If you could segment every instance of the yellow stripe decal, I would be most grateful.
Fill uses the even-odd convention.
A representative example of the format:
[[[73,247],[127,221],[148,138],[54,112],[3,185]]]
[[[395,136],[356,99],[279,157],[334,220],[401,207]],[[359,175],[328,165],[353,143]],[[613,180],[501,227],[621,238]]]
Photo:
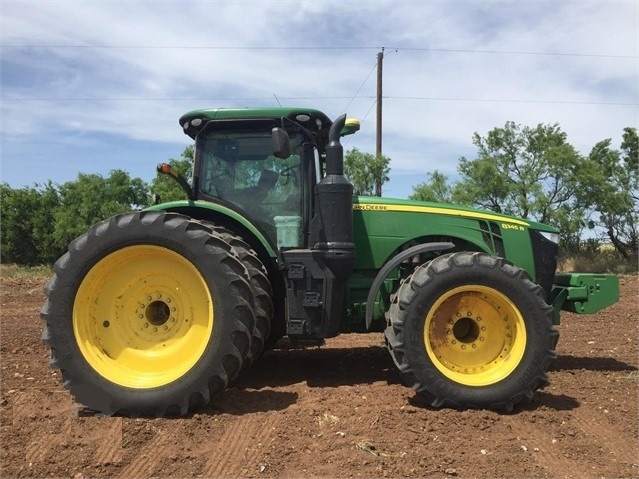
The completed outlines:
[[[528,227],[530,224],[524,221],[481,212],[476,212],[461,210],[447,208],[423,206],[409,205],[376,204],[370,203],[353,203],[353,210],[374,211],[385,211],[408,212],[425,213],[454,216],[458,216],[476,219],[481,219],[507,223]]]

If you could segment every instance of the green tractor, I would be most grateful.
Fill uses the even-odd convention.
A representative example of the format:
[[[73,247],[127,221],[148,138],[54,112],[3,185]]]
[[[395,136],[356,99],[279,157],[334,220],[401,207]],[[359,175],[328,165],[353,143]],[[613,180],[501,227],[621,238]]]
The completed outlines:
[[[403,379],[426,403],[434,407],[481,408],[509,411],[518,403],[531,401],[536,390],[546,385],[558,338],[559,312],[593,313],[618,301],[618,280],[615,276],[578,274],[555,275],[559,233],[551,226],[498,214],[455,206],[383,198],[353,197],[353,188],[344,175],[341,136],[358,131],[359,124],[342,116],[333,122],[320,111],[302,108],[210,109],[188,112],[179,120],[184,132],[196,142],[192,181],[179,176],[168,164],[158,165],[158,171],[173,176],[184,189],[186,200],[157,204],[144,210],[122,214],[98,223],[70,244],[45,288],[47,299],[40,314],[46,323],[44,339],[51,349],[51,366],[60,369],[64,385],[85,406],[100,413],[139,416],[183,415],[207,403],[280,338],[318,343],[344,332],[383,332],[389,352]]]

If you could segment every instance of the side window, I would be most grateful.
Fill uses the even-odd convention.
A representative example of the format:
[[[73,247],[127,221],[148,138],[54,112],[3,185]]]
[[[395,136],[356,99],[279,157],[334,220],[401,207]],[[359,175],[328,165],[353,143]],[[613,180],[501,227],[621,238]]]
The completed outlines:
[[[201,190],[205,193],[224,198],[230,193],[235,182],[235,170],[234,165],[238,159],[239,142],[222,138],[208,137],[205,144],[202,171]]]
[[[303,210],[302,195],[304,177],[302,163],[301,135],[291,141],[291,156],[285,159],[276,158],[272,153],[272,143],[270,131],[241,133],[227,132],[214,132],[207,136],[203,145],[200,176],[200,188],[203,193],[219,198],[245,211],[247,218],[261,226],[274,242],[276,241],[276,217],[295,217],[301,219]]]

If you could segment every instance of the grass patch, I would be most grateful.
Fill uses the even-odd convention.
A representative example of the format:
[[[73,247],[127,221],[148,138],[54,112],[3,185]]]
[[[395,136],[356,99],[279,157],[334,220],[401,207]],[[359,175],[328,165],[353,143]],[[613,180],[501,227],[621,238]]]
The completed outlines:
[[[48,265],[30,266],[21,266],[13,264],[0,264],[0,277],[4,279],[7,278],[45,278],[51,276],[53,272],[52,267]]]
[[[623,258],[616,250],[604,249],[594,250],[584,249],[581,251],[573,252],[559,258],[558,267],[559,272],[603,273],[616,274],[630,274],[637,273],[638,269],[638,261],[636,255],[628,259]]]
[[[637,370],[631,372],[626,376],[621,377],[620,379],[627,380],[632,380],[636,381],[639,380],[639,371]]]
[[[331,426],[336,424],[340,421],[338,417],[327,412],[325,412],[317,418],[319,426],[322,427],[327,426]]]

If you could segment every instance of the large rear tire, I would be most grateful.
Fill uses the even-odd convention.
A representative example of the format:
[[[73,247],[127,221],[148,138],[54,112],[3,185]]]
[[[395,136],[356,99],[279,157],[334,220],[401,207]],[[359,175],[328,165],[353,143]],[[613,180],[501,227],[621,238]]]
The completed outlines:
[[[46,323],[44,339],[51,349],[51,365],[61,370],[64,384],[81,404],[104,414],[148,415],[185,414],[192,408],[208,403],[213,395],[223,390],[238,374],[251,346],[251,337],[255,322],[253,292],[246,279],[246,270],[226,241],[205,225],[178,214],[159,212],[136,212],[123,214],[97,224],[70,244],[68,252],[56,262],[53,275],[45,288],[47,298],[40,315]]]
[[[509,411],[520,401],[532,400],[535,390],[548,384],[547,371],[551,362],[556,356],[554,349],[559,335],[553,325],[553,309],[545,301],[542,288],[531,280],[525,271],[513,266],[505,260],[482,253],[462,252],[442,256],[420,267],[401,285],[389,311],[389,325],[385,333],[389,350],[405,381],[430,405],[436,407],[448,406],[460,409],[481,408]]]
[[[226,228],[218,226],[213,226],[214,231],[218,233],[237,253],[239,258],[246,268],[248,273],[248,278],[253,291],[255,302],[254,308],[256,320],[249,354],[245,359],[244,368],[248,367],[258,358],[262,355],[267,339],[270,334],[274,311],[271,283],[268,278],[266,268],[255,252],[242,238]]]

